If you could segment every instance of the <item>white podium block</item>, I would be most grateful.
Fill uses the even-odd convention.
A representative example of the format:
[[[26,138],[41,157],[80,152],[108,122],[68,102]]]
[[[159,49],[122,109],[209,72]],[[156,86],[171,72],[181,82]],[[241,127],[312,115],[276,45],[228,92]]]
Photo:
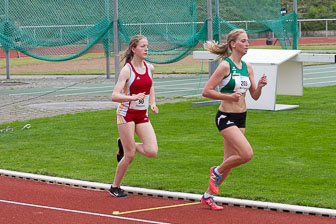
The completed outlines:
[[[260,97],[257,101],[253,100],[248,91],[247,93],[246,98],[247,109],[275,110],[282,110],[300,107],[296,105],[276,104],[276,98],[277,94],[303,96],[303,62],[295,57],[300,54],[301,50],[276,50],[254,49],[249,49],[246,55],[243,56],[242,60],[243,60],[251,65],[254,71],[254,76],[256,85],[263,74],[267,74],[268,84],[262,89],[262,93]],[[196,59],[204,59],[213,60],[218,56],[206,51],[194,51],[192,56]]]

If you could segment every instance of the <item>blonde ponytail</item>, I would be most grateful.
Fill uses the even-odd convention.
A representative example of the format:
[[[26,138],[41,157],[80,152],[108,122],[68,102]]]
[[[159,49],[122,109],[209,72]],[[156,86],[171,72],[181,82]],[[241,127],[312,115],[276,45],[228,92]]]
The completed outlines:
[[[228,34],[226,43],[222,44],[220,44],[214,41],[208,41],[204,44],[204,48],[210,52],[219,56],[215,60],[224,59],[230,56],[232,51],[230,43],[233,41],[236,41],[238,37],[241,33],[245,33],[245,30],[241,29],[234,29]]]
[[[225,58],[229,57],[231,52],[230,51],[227,43],[223,44],[218,44],[217,42],[213,41],[208,41],[204,44],[204,48],[210,52],[219,56],[215,59],[217,60],[221,59],[225,59]]]

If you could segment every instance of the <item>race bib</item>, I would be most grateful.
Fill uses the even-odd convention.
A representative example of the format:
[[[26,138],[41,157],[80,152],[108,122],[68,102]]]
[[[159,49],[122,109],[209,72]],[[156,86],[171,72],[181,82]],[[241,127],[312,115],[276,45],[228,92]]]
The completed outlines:
[[[237,92],[244,93],[249,89],[251,84],[250,83],[249,77],[245,76],[236,76],[235,78],[234,76],[235,82],[235,91]]]
[[[129,109],[130,107],[130,109],[141,110],[146,110],[148,109],[149,101],[149,95],[146,95],[144,99],[142,100],[131,101]],[[135,95],[137,94],[132,94]]]

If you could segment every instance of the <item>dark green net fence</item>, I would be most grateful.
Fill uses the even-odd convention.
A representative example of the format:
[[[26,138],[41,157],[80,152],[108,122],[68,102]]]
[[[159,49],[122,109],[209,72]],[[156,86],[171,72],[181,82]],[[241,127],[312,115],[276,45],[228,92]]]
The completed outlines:
[[[112,53],[114,36],[113,29],[113,0],[99,0],[95,1],[79,0],[19,0],[15,1],[3,0],[0,4],[0,48],[4,51],[19,51],[27,55],[38,59],[50,61],[60,61],[69,60],[90,52],[99,52]],[[131,37],[138,34],[146,35],[150,44],[150,53],[148,60],[154,63],[170,63],[180,60],[189,54],[195,46],[199,46],[208,39],[207,16],[207,0],[146,0],[140,1],[118,0],[118,16],[119,26],[118,35],[120,43],[118,47],[120,51],[124,50]],[[295,12],[281,17],[280,10],[280,2],[272,0],[252,0],[247,2],[232,0],[218,0],[217,8],[213,6],[213,27],[214,39],[220,39],[224,41],[227,33],[236,28],[244,28],[248,33],[251,40],[262,38],[277,38],[283,49],[297,49],[297,20]]]

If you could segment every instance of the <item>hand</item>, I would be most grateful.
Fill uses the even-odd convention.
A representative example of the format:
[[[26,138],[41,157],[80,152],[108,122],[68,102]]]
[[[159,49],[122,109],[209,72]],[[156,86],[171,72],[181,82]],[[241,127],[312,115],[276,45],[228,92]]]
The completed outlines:
[[[232,101],[237,102],[238,102],[240,98],[242,95],[243,94],[239,92],[235,92],[231,94],[230,93],[231,99]]]
[[[132,101],[143,100],[144,99],[146,95],[145,96],[145,92],[141,93],[139,93],[135,95],[132,95]]]
[[[264,74],[263,74],[258,83],[258,87],[263,87],[267,85],[267,76]]]
[[[157,106],[155,105],[157,104],[152,104],[151,107],[152,112],[156,114],[160,111],[159,110]]]

